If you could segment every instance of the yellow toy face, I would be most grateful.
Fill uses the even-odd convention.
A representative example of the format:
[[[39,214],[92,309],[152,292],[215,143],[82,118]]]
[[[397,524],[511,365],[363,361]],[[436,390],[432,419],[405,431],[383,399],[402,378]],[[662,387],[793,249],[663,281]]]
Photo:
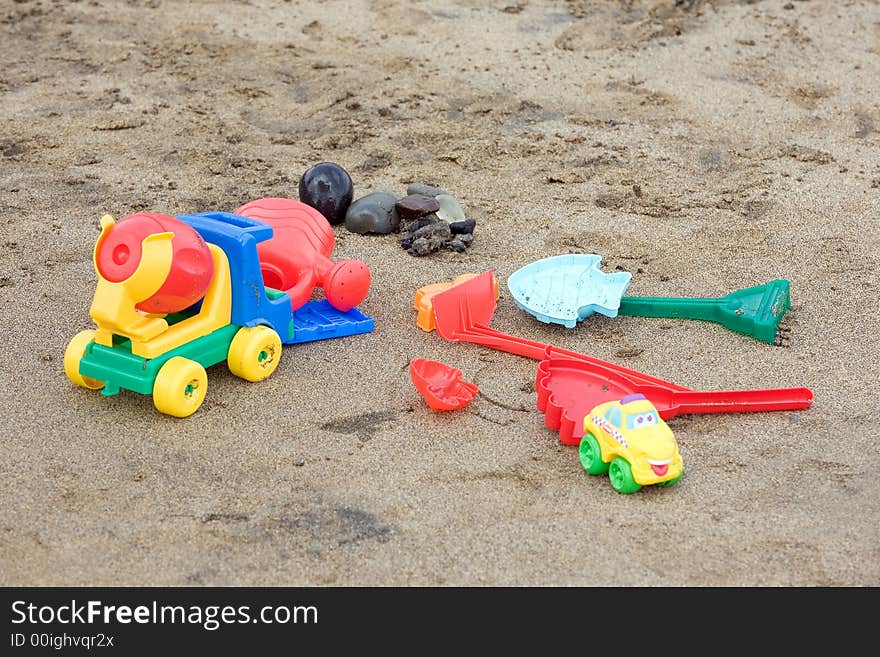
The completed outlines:
[[[641,395],[631,395],[620,400],[599,405],[585,418],[585,432],[593,435],[599,443],[602,461],[608,463],[620,456],[628,462],[635,482],[643,486],[677,479],[682,471],[682,462],[673,433],[666,423],[662,420],[653,404]]]

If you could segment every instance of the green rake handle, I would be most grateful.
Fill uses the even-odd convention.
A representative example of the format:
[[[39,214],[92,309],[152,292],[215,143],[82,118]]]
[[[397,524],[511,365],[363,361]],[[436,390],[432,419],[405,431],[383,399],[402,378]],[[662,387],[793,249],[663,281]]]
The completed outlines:
[[[618,314],[625,316],[657,317],[668,318],[679,318],[717,322],[721,320],[719,314],[723,307],[725,302],[724,298],[684,298],[644,297],[624,296],[621,301]]]

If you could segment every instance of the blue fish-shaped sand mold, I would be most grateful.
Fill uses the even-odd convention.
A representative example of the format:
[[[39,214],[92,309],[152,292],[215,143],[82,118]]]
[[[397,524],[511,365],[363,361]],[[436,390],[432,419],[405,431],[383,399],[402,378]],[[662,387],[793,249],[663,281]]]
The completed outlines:
[[[508,278],[507,285],[517,305],[543,322],[561,324],[569,328],[575,327],[577,323],[595,312],[610,317],[617,316],[622,296],[630,284],[631,274],[627,272],[604,273],[600,269],[601,256],[594,254],[571,254],[546,258],[529,264],[516,271]]]

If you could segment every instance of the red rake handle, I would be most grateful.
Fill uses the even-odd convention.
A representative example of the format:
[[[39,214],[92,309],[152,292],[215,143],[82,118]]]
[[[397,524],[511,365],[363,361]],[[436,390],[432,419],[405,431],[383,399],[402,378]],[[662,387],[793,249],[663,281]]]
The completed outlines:
[[[468,327],[464,330],[457,332],[456,336],[461,340],[493,348],[524,357],[537,360],[544,360],[548,345],[512,336],[485,326],[474,325]]]
[[[616,373],[630,380],[637,385],[649,385],[658,386],[673,391],[685,391],[689,388],[606,361],[544,343],[510,335],[482,325],[474,324],[456,333],[456,337],[467,342],[502,350],[506,352],[537,360],[543,360],[549,357],[564,357],[591,364]]]
[[[677,407],[677,414],[738,413],[772,411],[801,410],[810,407],[814,396],[811,390],[804,387],[794,388],[727,391],[697,391],[691,390],[675,391],[672,395],[672,405]]]

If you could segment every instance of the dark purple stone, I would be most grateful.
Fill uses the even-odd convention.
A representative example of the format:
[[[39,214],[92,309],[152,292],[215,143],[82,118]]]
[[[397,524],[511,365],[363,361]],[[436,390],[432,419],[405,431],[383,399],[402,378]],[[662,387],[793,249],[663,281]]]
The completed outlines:
[[[436,212],[440,207],[439,203],[434,198],[419,194],[414,194],[406,197],[397,202],[396,207],[398,214],[402,220],[412,220]]]

